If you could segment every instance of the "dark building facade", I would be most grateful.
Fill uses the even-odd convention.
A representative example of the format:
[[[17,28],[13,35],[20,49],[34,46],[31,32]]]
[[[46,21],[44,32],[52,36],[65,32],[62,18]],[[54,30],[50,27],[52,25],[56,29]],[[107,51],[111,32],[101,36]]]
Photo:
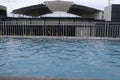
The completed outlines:
[[[111,20],[114,21],[120,21],[120,5],[112,5],[112,13]]]
[[[104,14],[104,19],[107,21],[115,21],[113,22],[118,21],[116,22],[120,21],[120,4],[112,4],[112,5],[105,7]]]
[[[0,18],[7,17],[7,8],[3,6],[0,5]]]

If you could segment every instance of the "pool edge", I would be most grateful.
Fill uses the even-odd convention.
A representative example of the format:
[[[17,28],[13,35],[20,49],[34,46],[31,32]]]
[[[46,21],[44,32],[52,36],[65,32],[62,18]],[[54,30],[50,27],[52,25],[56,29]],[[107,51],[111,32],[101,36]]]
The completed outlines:
[[[84,39],[97,40],[120,40],[120,38],[112,37],[73,37],[59,36],[0,36],[0,38],[31,38],[44,39],[75,39],[80,40]]]
[[[85,79],[81,78],[82,79],[78,78],[60,78],[46,77],[30,77],[26,76],[28,77],[23,76],[25,77],[19,76],[0,76],[0,80],[103,80],[101,79],[87,79],[83,78]]]

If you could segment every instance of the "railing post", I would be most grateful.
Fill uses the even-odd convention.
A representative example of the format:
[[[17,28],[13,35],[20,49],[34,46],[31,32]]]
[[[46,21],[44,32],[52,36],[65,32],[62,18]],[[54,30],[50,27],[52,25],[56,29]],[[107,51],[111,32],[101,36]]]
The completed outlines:
[[[46,36],[46,24],[44,24],[45,35],[43,36]]]
[[[4,34],[6,38],[6,21],[5,21],[3,26],[4,28]]]
[[[109,23],[106,24],[107,30],[107,35],[105,36],[109,37],[109,27],[110,29]]]
[[[64,38],[64,22],[63,24],[63,33],[62,34]]]
[[[44,38],[44,22],[42,22],[42,34]]]
[[[25,21],[24,28],[25,26],[24,32],[25,30],[25,37],[26,35],[26,23]]]
[[[4,37],[5,33],[4,26],[4,22],[3,20],[2,25],[3,29],[2,27],[3,31],[2,29],[2,34]]]
[[[84,25],[83,29],[84,27],[83,32],[83,37],[85,38],[86,37],[86,33],[85,26],[86,28],[86,23],[84,23]]]
[[[53,29],[54,25],[52,25],[51,28],[51,34],[53,37],[54,32],[53,34],[54,30]]]
[[[4,28],[5,24],[5,20],[3,23],[3,36],[5,36],[5,26]]]
[[[120,24],[118,24],[119,34],[119,39],[120,37]]]
[[[106,30],[106,21],[104,24],[104,31],[105,29],[104,33],[105,31],[104,37],[107,37],[106,32],[107,28]]]
[[[22,23],[23,27],[23,31],[22,35],[24,38],[24,22]]]
[[[67,26],[68,26],[66,22],[66,26],[65,37],[67,37]]]

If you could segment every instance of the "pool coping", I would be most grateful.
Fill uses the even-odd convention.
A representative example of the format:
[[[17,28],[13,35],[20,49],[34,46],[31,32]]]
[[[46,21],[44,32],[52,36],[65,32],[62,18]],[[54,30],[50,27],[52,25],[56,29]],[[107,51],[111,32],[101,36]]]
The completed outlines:
[[[75,39],[80,40],[84,39],[97,40],[120,40],[120,38],[118,37],[72,37],[66,36],[68,37],[64,36],[15,36],[17,35],[13,36],[7,36],[9,35],[5,36],[0,36],[0,38],[31,38],[44,39]]]
[[[46,77],[27,77],[23,76],[25,77],[19,76],[0,76],[0,80],[103,80],[101,79],[84,79],[80,78],[82,79],[78,78],[60,78]]]

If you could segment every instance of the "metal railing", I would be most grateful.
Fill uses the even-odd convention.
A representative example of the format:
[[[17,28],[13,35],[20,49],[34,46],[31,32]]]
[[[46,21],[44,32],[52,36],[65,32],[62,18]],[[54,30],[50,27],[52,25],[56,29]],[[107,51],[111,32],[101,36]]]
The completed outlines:
[[[60,37],[58,36],[73,37],[106,37],[119,38],[120,36],[120,23],[118,22],[81,22],[75,23],[77,22],[72,23],[68,23],[66,22],[58,24],[60,23],[46,23],[38,21],[31,21],[33,22],[25,21],[26,22],[22,21],[1,21],[0,24],[0,36],[56,36]]]

